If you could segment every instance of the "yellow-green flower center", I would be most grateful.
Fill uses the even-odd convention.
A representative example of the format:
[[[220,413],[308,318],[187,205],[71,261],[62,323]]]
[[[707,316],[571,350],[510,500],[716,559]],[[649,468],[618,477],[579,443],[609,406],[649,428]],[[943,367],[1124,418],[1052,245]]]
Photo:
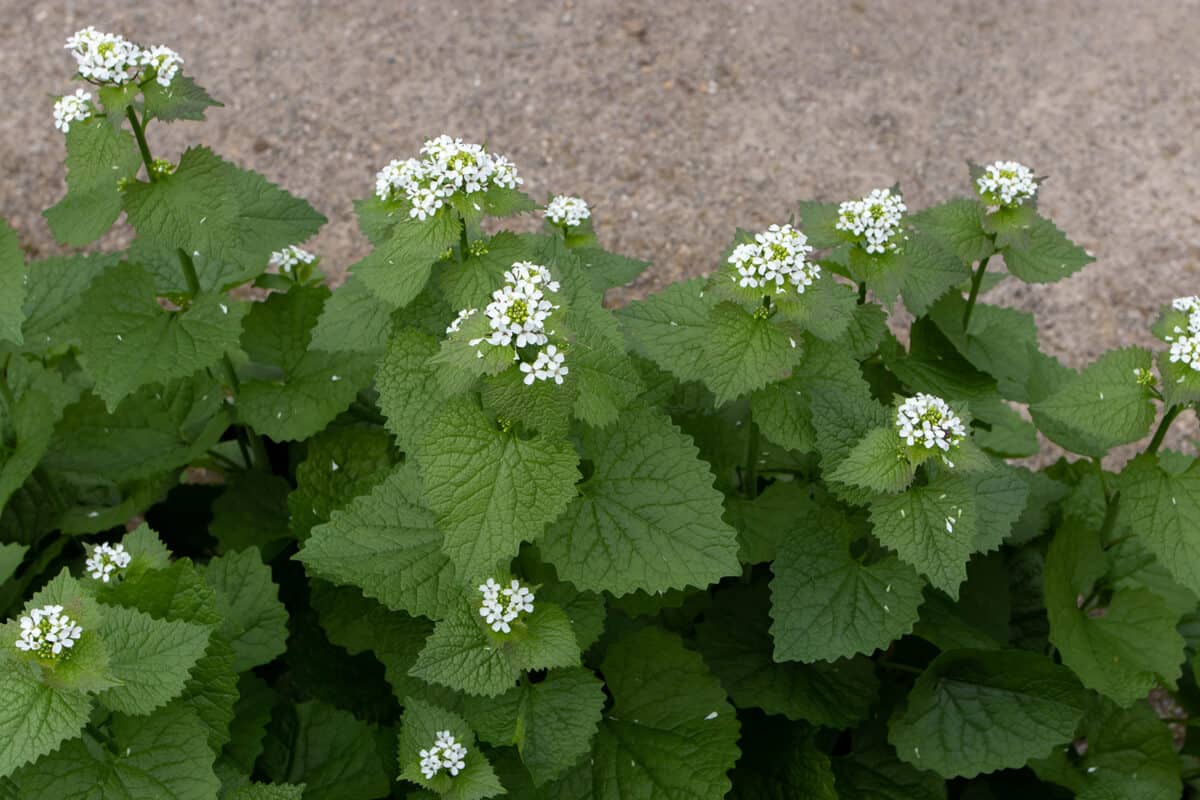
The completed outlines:
[[[529,310],[526,301],[519,299],[513,302],[508,311],[508,317],[514,324],[523,325],[529,318]]]

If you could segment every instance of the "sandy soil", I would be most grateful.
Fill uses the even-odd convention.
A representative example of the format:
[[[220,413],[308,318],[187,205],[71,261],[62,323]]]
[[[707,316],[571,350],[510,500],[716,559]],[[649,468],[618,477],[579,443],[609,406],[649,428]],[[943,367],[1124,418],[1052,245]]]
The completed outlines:
[[[408,3],[359,1],[282,3],[200,0],[187,4],[0,0],[0,72],[7,77],[0,127],[1,207],[33,254],[57,249],[37,212],[62,193],[62,140],[50,123],[51,95],[69,91],[72,62],[60,46],[66,35],[87,24],[174,47],[186,58],[186,71],[226,103],[205,122],[152,131],[155,151],[170,158],[189,142],[203,142],[308,199],[332,221],[311,245],[336,272],[366,253],[352,217],[352,199],[370,194],[374,172],[389,158],[413,154],[424,138],[444,132],[486,142],[518,163],[531,194],[577,193],[593,203],[599,234],[610,248],[652,260],[656,265],[625,297],[640,295],[676,278],[708,271],[736,226],[757,227],[788,218],[800,198],[843,199],[898,181],[913,208],[968,190],[965,161],[1014,157],[1051,176],[1042,193],[1042,209],[1098,258],[1098,264],[1048,289],[1007,283],[987,297],[1036,312],[1048,350],[1077,366],[1115,345],[1152,342],[1145,328],[1160,305],[1181,293],[1200,293],[1200,59],[1200,4],[1197,0],[990,2],[698,2],[691,0],[568,2],[482,0]]]

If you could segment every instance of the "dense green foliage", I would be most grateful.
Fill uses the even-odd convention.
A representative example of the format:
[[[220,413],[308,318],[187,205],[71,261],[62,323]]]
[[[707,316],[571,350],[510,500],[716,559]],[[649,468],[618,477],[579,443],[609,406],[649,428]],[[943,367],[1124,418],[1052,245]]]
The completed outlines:
[[[887,247],[866,246],[835,203],[802,202],[795,225],[807,235],[806,283],[748,284],[729,268],[759,240],[740,230],[712,276],[679,283],[611,312],[604,291],[631,281],[647,264],[602,250],[588,220],[525,234],[501,230],[505,219],[539,208],[516,184],[454,193],[429,214],[412,215],[412,199],[383,191],[357,205],[372,251],[333,292],[314,262],[267,270],[271,255],[310,238],[326,220],[307,203],[198,145],[169,163],[152,159],[149,123],[200,118],[214,100],[182,74],[164,89],[149,71],[142,82],[100,91],[101,106],[67,132],[67,196],[45,215],[63,244],[88,246],[125,215],[134,235],[126,251],[25,261],[13,231],[0,228],[0,360],[3,370],[0,500],[0,798],[69,798],[537,798],[570,800],[1011,797],[1174,800],[1200,771],[1187,720],[1200,706],[1195,668],[1200,639],[1200,461],[1160,447],[1171,423],[1200,399],[1200,370],[1166,352],[1193,325],[1186,302],[1167,309],[1156,330],[1163,352],[1126,347],[1076,372],[1041,350],[1032,315],[978,301],[997,281],[1056,282],[1092,260],[1026,199],[1011,205],[972,193],[905,216]],[[556,380],[534,376],[537,346],[491,343],[487,308],[523,261],[548,299],[548,331],[569,369]],[[962,430],[927,448],[897,427],[906,399],[939,397]],[[26,649],[19,619],[51,605],[79,628],[67,648]],[[493,624],[484,585],[531,588],[529,607]],[[422,769],[443,731],[465,750],[458,768]],[[1042,436],[1072,454],[1040,472],[1012,463],[1038,453]],[[1149,445],[1115,472],[1101,458],[1154,432]],[[912,315],[906,335],[888,325],[890,307]]]

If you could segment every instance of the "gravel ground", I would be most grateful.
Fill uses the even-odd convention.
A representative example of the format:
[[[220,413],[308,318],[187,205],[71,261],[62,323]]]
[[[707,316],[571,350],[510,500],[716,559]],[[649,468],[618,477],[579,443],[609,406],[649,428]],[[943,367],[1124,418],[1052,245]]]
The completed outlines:
[[[366,253],[352,217],[352,199],[370,194],[375,170],[392,157],[413,154],[424,138],[444,132],[487,143],[516,161],[532,194],[579,193],[593,204],[599,234],[610,248],[654,261],[655,266],[623,296],[636,297],[678,278],[708,271],[736,226],[759,227],[788,218],[800,198],[842,199],[899,181],[911,208],[924,206],[968,189],[965,161],[1015,158],[1050,176],[1041,196],[1042,209],[1098,258],[1098,263],[1052,288],[1004,284],[987,298],[1036,312],[1047,349],[1076,366],[1121,343],[1151,344],[1146,328],[1159,306],[1178,294],[1200,292],[1200,135],[1200,68],[1194,49],[1200,33],[1198,0],[1003,2],[880,2],[565,2],[481,0],[410,3],[199,0],[186,4],[0,0],[5,46],[0,48],[0,71],[10,76],[0,126],[0,213],[12,219],[25,245],[35,254],[57,251],[37,210],[52,204],[62,192],[62,139],[51,127],[49,95],[69,91],[72,65],[61,40],[87,24],[170,45],[186,58],[186,71],[226,104],[205,122],[151,131],[155,153],[174,157],[186,143],[200,141],[307,198],[332,221],[311,244],[337,272]]]

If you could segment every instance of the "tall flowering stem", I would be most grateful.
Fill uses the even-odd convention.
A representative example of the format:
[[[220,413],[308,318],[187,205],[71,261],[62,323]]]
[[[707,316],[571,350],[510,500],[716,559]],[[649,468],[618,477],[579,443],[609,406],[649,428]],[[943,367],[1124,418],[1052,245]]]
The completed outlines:
[[[971,315],[979,294],[983,278],[987,268],[990,256],[981,260],[973,276],[970,290],[966,306],[964,310],[962,326],[964,331],[967,329]]]
[[[126,115],[130,122],[150,182],[156,182],[158,178],[153,164],[153,160],[144,132],[144,128],[133,107],[129,105],[126,109]]]

